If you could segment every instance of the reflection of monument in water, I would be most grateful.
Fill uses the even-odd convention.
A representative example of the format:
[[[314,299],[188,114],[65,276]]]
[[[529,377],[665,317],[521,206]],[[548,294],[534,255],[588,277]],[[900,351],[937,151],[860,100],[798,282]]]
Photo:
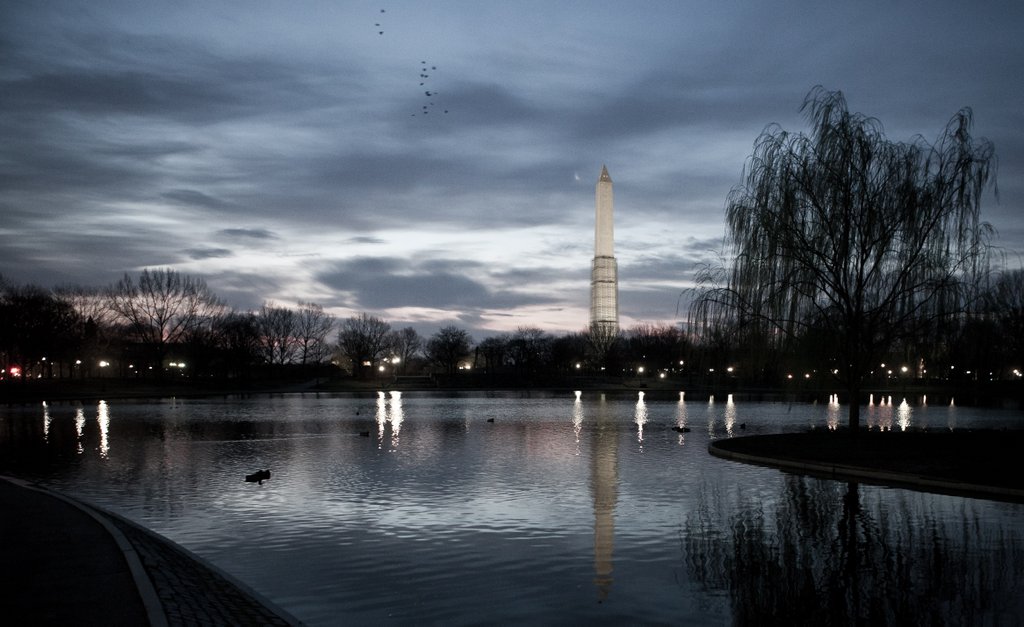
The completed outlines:
[[[612,580],[614,536],[614,514],[617,501],[617,491],[618,477],[617,468],[618,438],[613,416],[609,415],[603,393],[598,408],[592,440],[591,463],[591,488],[593,499],[594,521],[594,559],[595,583],[597,587],[599,600],[605,600],[610,592]]]

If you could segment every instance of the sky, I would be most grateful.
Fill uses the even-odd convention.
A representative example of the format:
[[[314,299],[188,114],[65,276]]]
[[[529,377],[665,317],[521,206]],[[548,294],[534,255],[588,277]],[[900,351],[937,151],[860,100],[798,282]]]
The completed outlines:
[[[998,159],[998,195],[989,192],[981,207],[1009,267],[1019,267],[1024,250],[1024,43],[1024,2],[879,1],[664,1],[226,2],[9,1],[0,3],[0,273],[8,282],[102,287],[147,268],[169,268],[204,280],[219,297],[238,310],[315,301],[340,318],[365,312],[427,335],[451,323],[480,338],[530,325],[556,334],[583,330],[588,322],[595,186],[603,164],[614,180],[615,251],[619,267],[621,325],[671,324],[685,317],[685,293],[698,267],[722,254],[726,196],[740,181],[756,137],[772,122],[794,133],[808,130],[799,106],[814,86],[843,91],[850,109],[879,119],[890,140],[935,139],[963,106],[974,110],[974,135],[992,140]]]

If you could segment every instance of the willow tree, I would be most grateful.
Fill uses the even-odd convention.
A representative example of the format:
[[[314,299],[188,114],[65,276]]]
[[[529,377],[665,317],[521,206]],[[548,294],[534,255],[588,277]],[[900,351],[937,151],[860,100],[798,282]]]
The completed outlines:
[[[809,134],[791,134],[772,124],[759,136],[744,171],[744,182],[729,193],[726,217],[730,261],[717,272],[703,272],[691,312],[692,324],[705,329],[724,324],[756,329],[755,336],[769,338],[777,347],[802,337],[830,338],[836,373],[849,393],[849,427],[858,428],[862,385],[874,364],[896,343],[907,345],[922,340],[938,321],[965,311],[974,296],[974,285],[988,271],[991,227],[980,220],[980,200],[988,185],[994,186],[995,157],[991,142],[971,139],[972,112],[965,108],[954,115],[934,145],[919,137],[907,143],[888,141],[878,120],[848,111],[842,92],[830,92],[817,87],[808,94],[802,108],[812,129]]]

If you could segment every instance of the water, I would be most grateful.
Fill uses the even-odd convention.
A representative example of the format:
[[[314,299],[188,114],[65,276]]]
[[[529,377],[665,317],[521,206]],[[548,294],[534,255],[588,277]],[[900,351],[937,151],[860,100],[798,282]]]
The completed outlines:
[[[801,477],[710,457],[706,446],[713,439],[845,424],[845,409],[831,402],[814,405],[688,401],[684,397],[644,395],[431,394],[390,392],[365,396],[285,395],[203,400],[118,401],[9,407],[0,411],[0,450],[19,452],[19,473],[132,518],[181,544],[238,577],[309,624],[603,623],[607,624],[846,623],[858,619],[875,623],[1020,624],[1024,619],[1024,505]],[[875,429],[1021,426],[1021,412],[896,401],[864,408],[861,417]],[[274,475],[262,485],[244,482],[245,475],[268,467]]]

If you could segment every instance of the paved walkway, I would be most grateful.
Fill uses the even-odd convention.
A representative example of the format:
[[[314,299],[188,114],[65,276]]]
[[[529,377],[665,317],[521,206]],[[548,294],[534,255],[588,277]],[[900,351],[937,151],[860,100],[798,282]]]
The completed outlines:
[[[5,624],[32,625],[151,625],[158,627],[165,625],[302,625],[299,621],[236,580],[177,545],[121,517],[13,479],[0,477],[0,606]]]

